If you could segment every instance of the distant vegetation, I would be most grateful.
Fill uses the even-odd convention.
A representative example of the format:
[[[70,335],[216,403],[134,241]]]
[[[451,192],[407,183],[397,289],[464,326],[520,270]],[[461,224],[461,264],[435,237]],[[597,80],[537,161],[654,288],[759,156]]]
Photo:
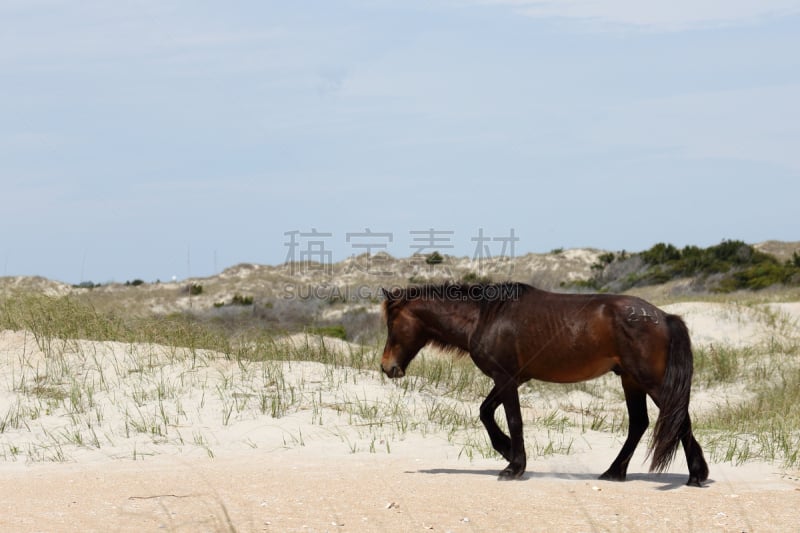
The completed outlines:
[[[618,257],[613,252],[603,253],[598,257],[598,261],[591,266],[592,269],[596,271],[603,271],[606,267],[617,259],[622,260],[627,258],[627,256],[623,250]]]
[[[101,286],[101,284],[92,282],[93,281],[83,281],[79,283],[72,285],[73,288],[84,289],[93,289]]]
[[[468,272],[462,276],[461,280],[463,283],[478,284],[489,284],[493,281],[491,277],[487,275],[481,274],[474,272]]]
[[[238,293],[233,296],[232,301],[232,305],[247,306],[253,305],[254,299],[252,296],[244,296]]]
[[[197,283],[193,283],[189,285],[188,291],[191,297],[192,296],[197,296],[202,294],[203,292],[203,285]]]
[[[743,290],[757,291],[772,286],[792,287],[792,299],[800,298],[800,251],[795,243],[765,243],[756,248],[741,241],[726,240],[707,248],[659,243],[639,253],[622,251],[570,253],[559,247],[540,257],[521,256],[499,265],[488,261],[477,268],[476,261],[464,261],[430,250],[430,254],[418,254],[406,259],[389,258],[380,264],[380,275],[360,265],[346,262],[332,266],[333,274],[310,275],[301,279],[285,268],[244,265],[230,271],[232,275],[161,284],[136,278],[124,283],[106,283],[101,290],[91,290],[101,285],[86,281],[71,291],[61,284],[29,279],[30,291],[69,296],[75,301],[88,304],[103,313],[124,318],[125,325],[137,318],[180,318],[236,336],[241,332],[283,334],[307,331],[309,327],[341,327],[350,342],[372,342],[386,333],[380,310],[380,288],[397,285],[439,283],[447,280],[478,284],[510,280],[529,283],[546,290],[561,286],[563,290],[619,293],[681,279],[666,289],[669,294],[716,298],[721,293]],[[0,295],[27,294],[16,281],[10,279],[0,286]],[[754,298],[764,297],[755,292]]]
[[[314,327],[307,329],[308,333],[315,335],[319,335],[327,337],[337,338],[343,340],[347,340],[347,333],[345,328],[341,325],[333,325],[331,326]]]
[[[443,256],[437,251],[435,251],[428,255],[425,260],[428,265],[432,265],[441,264],[444,260]]]
[[[671,244],[659,243],[647,250],[636,254],[628,254],[624,252],[603,254],[592,267],[597,273],[590,279],[576,285],[599,290],[623,291],[633,287],[660,284],[679,278],[695,278],[711,292],[730,292],[738,290],[758,290],[775,285],[800,285],[800,255],[795,251],[791,260],[781,262],[773,256],[756,250],[753,246],[737,240],[724,240],[720,244],[704,248],[689,246],[679,249]]]

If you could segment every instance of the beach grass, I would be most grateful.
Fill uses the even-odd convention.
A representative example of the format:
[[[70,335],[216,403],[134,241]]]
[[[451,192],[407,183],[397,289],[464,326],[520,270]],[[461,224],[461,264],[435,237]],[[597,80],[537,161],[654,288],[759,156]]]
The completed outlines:
[[[223,428],[265,417],[278,419],[309,415],[312,425],[332,431],[350,452],[391,453],[391,447],[411,434],[441,434],[466,457],[496,457],[478,420],[478,407],[492,385],[469,360],[427,350],[412,363],[404,380],[390,381],[378,372],[382,340],[363,345],[311,333],[290,336],[248,327],[237,332],[187,315],[137,316],[98,310],[80,299],[27,294],[0,300],[0,330],[27,332],[8,379],[6,408],[0,411],[0,456],[8,460],[67,461],[79,450],[110,449],[113,456],[122,441],[134,441],[132,458],[158,453],[159,445],[195,448],[212,457],[215,453],[215,437],[202,425],[209,416]],[[696,345],[694,389],[714,391],[727,400],[693,414],[698,438],[712,459],[736,462],[764,460],[795,467],[800,461],[800,370],[796,323],[772,308],[730,300],[732,313],[740,312],[744,320],[751,320],[755,309],[767,341],[747,346]],[[530,456],[574,452],[574,433],[601,432],[623,436],[628,425],[619,380],[610,375],[591,382],[567,385],[532,382],[520,388]],[[304,446],[310,437],[301,428],[282,432],[282,446]],[[379,392],[357,392],[360,384],[372,380],[380,385]],[[312,371],[293,372],[295,363],[319,364]],[[24,432],[35,433],[35,439],[10,439]],[[67,423],[49,424],[55,417]],[[714,303],[726,303],[714,296]]]

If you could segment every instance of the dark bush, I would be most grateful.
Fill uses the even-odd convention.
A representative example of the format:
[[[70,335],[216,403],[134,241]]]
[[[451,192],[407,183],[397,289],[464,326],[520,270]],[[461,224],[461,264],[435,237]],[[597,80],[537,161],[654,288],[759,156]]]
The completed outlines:
[[[94,282],[90,281],[83,281],[78,284],[72,285],[73,288],[86,289],[91,289],[96,288],[102,286],[99,284],[95,284]]]
[[[443,256],[437,251],[432,252],[434,253],[429,254],[426,258],[426,264],[432,265],[441,264],[444,260]]]
[[[653,265],[658,265],[663,264],[680,259],[681,255],[680,251],[671,244],[659,243],[640,254],[645,263]]]
[[[244,296],[237,293],[233,296],[232,301],[232,305],[248,306],[253,304],[254,300],[252,296]]]
[[[607,252],[609,253],[604,253],[599,256],[597,262],[591,265],[591,269],[599,271],[603,271],[608,265],[614,262],[616,255],[612,252]]]

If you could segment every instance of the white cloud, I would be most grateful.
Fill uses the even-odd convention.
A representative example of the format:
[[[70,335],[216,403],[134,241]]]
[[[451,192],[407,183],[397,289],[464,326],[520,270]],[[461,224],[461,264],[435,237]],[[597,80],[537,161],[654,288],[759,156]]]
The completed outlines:
[[[541,18],[559,18],[572,19],[604,27],[620,26],[659,31],[678,31],[692,28],[749,24],[765,18],[800,13],[800,0],[678,0],[654,2],[638,0],[479,0],[483,3],[505,5],[524,15]]]

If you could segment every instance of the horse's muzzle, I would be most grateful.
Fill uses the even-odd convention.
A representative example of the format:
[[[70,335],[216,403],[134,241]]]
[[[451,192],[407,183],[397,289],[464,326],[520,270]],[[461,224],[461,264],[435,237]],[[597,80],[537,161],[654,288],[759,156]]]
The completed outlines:
[[[387,369],[383,367],[382,368],[384,372],[388,377],[393,379],[400,378],[404,376],[404,372],[401,367],[395,364]]]

